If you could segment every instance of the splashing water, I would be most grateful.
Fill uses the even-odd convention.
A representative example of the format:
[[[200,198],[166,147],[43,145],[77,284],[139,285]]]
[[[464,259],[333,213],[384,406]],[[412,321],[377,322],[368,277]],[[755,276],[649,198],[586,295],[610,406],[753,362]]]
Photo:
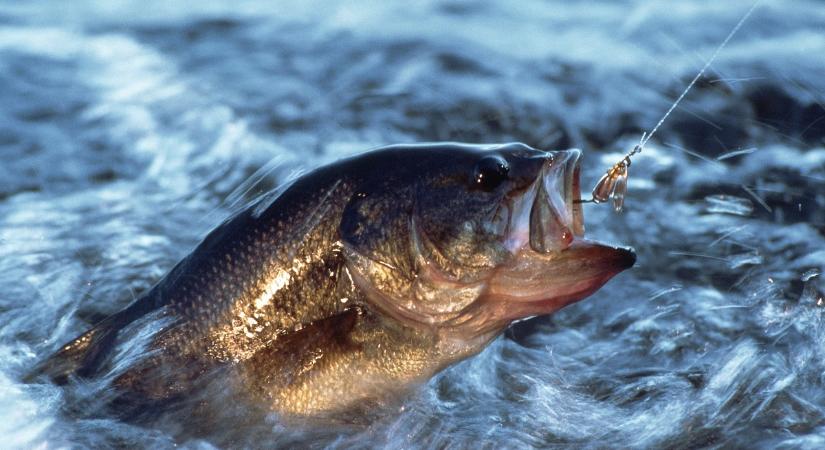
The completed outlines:
[[[824,39],[825,5],[811,0],[762,2],[714,62],[696,77],[697,70],[752,1],[616,2],[539,1],[470,3],[459,0],[435,0],[405,4],[361,2],[199,2],[196,7],[153,0],[108,2],[83,0],[6,3],[0,11],[0,288],[0,432],[8,448],[103,447],[451,447],[738,447],[821,448],[825,443],[825,335],[822,318],[823,267],[825,263],[825,83]],[[124,420],[105,406],[105,379],[62,387],[20,381],[30,366],[105,315],[121,309],[160,278],[212,228],[240,206],[312,167],[385,143],[451,140],[492,142],[523,141],[538,148],[590,148],[583,178],[592,177],[624,156],[604,149],[628,148],[671,106],[667,121],[656,126],[657,139],[686,150],[677,152],[648,141],[627,182],[637,197],[619,217],[591,205],[585,208],[590,235],[636,246],[640,264],[589,299],[549,317],[520,322],[478,356],[442,372],[409,398],[401,409],[360,428],[287,423],[264,413],[229,406],[220,417],[195,421],[186,409],[161,412],[150,424]],[[117,357],[125,365],[136,355],[127,351]],[[674,106],[687,84],[692,90]]]

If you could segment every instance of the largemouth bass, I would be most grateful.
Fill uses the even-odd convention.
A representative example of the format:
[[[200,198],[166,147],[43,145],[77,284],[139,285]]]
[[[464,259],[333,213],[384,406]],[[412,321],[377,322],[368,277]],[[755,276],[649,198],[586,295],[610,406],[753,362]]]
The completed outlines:
[[[33,371],[61,382],[77,377],[99,377],[109,373],[116,390],[136,400],[161,401],[188,395],[204,374],[219,373],[247,395],[267,408],[286,415],[313,416],[380,405],[423,382],[446,367],[479,352],[515,320],[551,313],[594,292],[612,277],[635,263],[634,251],[585,240],[579,188],[579,150],[540,151],[523,144],[477,145],[443,143],[387,147],[324,166],[298,179],[274,199],[261,200],[235,215],[211,232],[197,248],[142,297],[59,349]],[[127,328],[156,326],[142,358],[126,367],[115,367],[113,354],[132,345]]]

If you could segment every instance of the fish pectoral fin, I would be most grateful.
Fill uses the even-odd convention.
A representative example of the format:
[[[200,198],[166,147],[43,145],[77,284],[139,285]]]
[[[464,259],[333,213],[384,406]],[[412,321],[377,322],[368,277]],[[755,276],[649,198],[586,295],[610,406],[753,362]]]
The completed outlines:
[[[28,382],[45,375],[58,384],[65,384],[72,375],[83,377],[91,376],[99,367],[114,345],[120,326],[114,315],[110,316],[62,347],[35,367],[24,379]]]
[[[359,314],[355,309],[349,309],[333,316],[311,322],[303,326],[298,330],[281,337],[271,345],[259,350],[248,360],[243,363],[243,369],[247,377],[256,380],[261,389],[268,390],[276,386],[283,387],[297,382],[302,378],[310,376],[322,358],[331,357],[360,349],[359,345],[349,340],[349,334],[352,330]]]

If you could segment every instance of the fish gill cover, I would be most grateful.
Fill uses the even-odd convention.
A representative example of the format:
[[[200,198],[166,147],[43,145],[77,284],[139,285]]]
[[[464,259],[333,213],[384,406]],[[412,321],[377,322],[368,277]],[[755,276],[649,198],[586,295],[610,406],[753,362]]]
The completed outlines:
[[[614,217],[607,208],[585,207],[589,234],[636,247],[638,266],[588,299],[553,315],[519,323],[479,355],[441,373],[408,399],[400,410],[363,427],[300,426],[231,409],[215,423],[189,423],[186,411],[162,411],[151,428],[118,419],[117,411],[101,410],[107,391],[104,379],[63,387],[21,381],[28,370],[57,346],[131,302],[185,256],[209,230],[251,198],[311,168],[378,145],[421,141],[524,142],[541,149],[584,148],[583,182],[594,181],[655,123],[747,9],[751,1],[527,1],[321,2],[205,1],[195,6],[151,0],[3,2],[0,6],[0,375],[0,435],[6,448],[109,447],[370,446],[435,448],[518,447],[721,447],[822,448],[825,444],[825,332],[823,321],[825,245],[825,77],[825,3],[813,1],[764,1],[633,164],[624,213]]]

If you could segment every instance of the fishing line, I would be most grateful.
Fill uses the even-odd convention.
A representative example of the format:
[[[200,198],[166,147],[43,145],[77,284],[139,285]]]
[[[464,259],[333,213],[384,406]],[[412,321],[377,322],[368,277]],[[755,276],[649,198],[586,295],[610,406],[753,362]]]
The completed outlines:
[[[750,8],[731,31],[705,64],[671,106],[646,137],[643,136],[639,146],[643,147],[657,131],[668,117],[692,88],[695,84],[703,75],[719,54],[727,45],[732,38],[739,30],[748,19],[761,1],[762,0],[756,0]]]
[[[608,170],[596,184],[592,192],[592,198],[583,202],[603,203],[612,198],[615,212],[619,212],[623,209],[624,199],[627,187],[628,171],[631,164],[631,157],[641,152],[646,144],[659,129],[706,71],[733,37],[740,29],[752,14],[762,0],[756,0],[734,27],[708,60],[673,103],[649,133],[643,133],[638,144],[617,163]]]

